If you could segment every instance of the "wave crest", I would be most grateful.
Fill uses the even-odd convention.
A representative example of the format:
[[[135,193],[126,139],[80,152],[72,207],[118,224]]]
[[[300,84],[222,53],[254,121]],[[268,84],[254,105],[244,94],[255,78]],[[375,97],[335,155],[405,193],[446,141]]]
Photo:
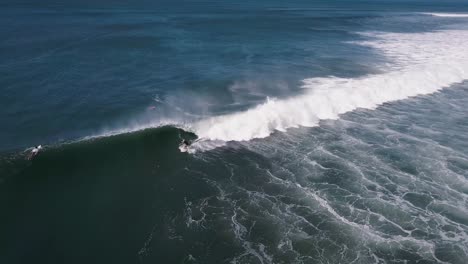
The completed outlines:
[[[339,78],[335,77],[303,79],[303,88],[308,89],[304,94],[284,100],[270,100],[249,110],[241,112],[208,118],[193,124],[192,129],[199,137],[211,140],[236,141],[246,141],[256,138],[263,138],[268,136],[276,130],[283,131],[289,128],[301,126],[309,127],[318,125],[319,121],[323,119],[336,119],[341,114],[360,108],[372,109],[383,103],[404,99],[414,96],[433,93],[443,88],[462,81],[468,78],[468,32],[460,30],[449,30],[425,33],[365,33],[371,41],[356,42],[356,44],[372,47],[393,61],[395,65],[387,73],[366,76],[359,78]]]

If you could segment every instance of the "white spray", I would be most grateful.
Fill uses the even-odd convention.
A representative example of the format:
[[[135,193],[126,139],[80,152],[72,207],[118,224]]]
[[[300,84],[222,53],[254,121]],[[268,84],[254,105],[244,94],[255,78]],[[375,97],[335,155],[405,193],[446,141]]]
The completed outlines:
[[[348,79],[332,77],[326,78],[313,78],[303,80],[303,88],[308,90],[303,94],[286,100],[270,100],[247,111],[214,117],[202,120],[192,125],[192,129],[199,137],[210,140],[235,141],[245,141],[253,139],[266,137],[276,130],[283,131],[289,128],[301,126],[309,127],[318,125],[319,121],[323,119],[337,119],[339,115],[359,108],[372,109],[383,103],[408,98],[414,96],[433,93],[451,85],[468,79],[468,31],[458,30],[448,30],[425,33],[365,33],[373,40],[364,42],[356,42],[356,44],[368,46],[385,55],[395,63],[389,72],[381,74]]]

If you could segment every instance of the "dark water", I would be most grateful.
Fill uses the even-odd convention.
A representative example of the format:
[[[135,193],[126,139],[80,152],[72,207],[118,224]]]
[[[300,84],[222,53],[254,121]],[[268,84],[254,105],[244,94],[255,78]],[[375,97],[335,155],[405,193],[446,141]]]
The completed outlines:
[[[0,241],[0,263],[468,263],[468,111],[467,19],[468,7],[464,1],[420,3],[388,2],[263,1],[254,3],[200,2],[139,2],[135,3],[55,2],[34,3],[10,1],[0,4],[0,106]],[[177,148],[182,138],[193,139],[203,137],[194,154],[183,153]],[[27,160],[27,147],[43,143],[45,150],[32,160]],[[242,142],[231,135],[242,135]]]

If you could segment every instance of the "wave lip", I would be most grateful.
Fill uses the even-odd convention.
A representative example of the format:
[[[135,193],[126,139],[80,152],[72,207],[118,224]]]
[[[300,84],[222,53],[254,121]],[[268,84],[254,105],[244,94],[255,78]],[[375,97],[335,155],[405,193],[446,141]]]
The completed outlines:
[[[334,77],[320,78],[312,78],[303,80],[303,88],[307,89],[304,94],[285,100],[270,100],[249,110],[241,112],[208,118],[193,124],[193,130],[199,137],[210,140],[235,141],[246,141],[256,138],[263,138],[268,136],[276,130],[283,131],[289,128],[304,126],[308,127],[317,126],[321,119],[337,119],[339,115],[359,108],[372,109],[384,103],[408,98],[414,96],[433,93],[451,85],[462,81],[468,78],[468,31],[458,30],[448,30],[425,33],[364,33],[372,40],[359,42],[355,44],[371,47],[386,56],[394,62],[394,67],[387,73],[366,76],[359,78],[338,78]]]

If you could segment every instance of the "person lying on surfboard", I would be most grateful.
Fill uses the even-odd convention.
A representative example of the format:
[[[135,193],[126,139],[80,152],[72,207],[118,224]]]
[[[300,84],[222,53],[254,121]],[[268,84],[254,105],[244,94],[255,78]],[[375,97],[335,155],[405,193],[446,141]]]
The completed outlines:
[[[29,157],[28,155],[28,159],[30,160],[36,156],[42,148],[42,147],[43,146],[39,145],[35,147],[31,150]]]

